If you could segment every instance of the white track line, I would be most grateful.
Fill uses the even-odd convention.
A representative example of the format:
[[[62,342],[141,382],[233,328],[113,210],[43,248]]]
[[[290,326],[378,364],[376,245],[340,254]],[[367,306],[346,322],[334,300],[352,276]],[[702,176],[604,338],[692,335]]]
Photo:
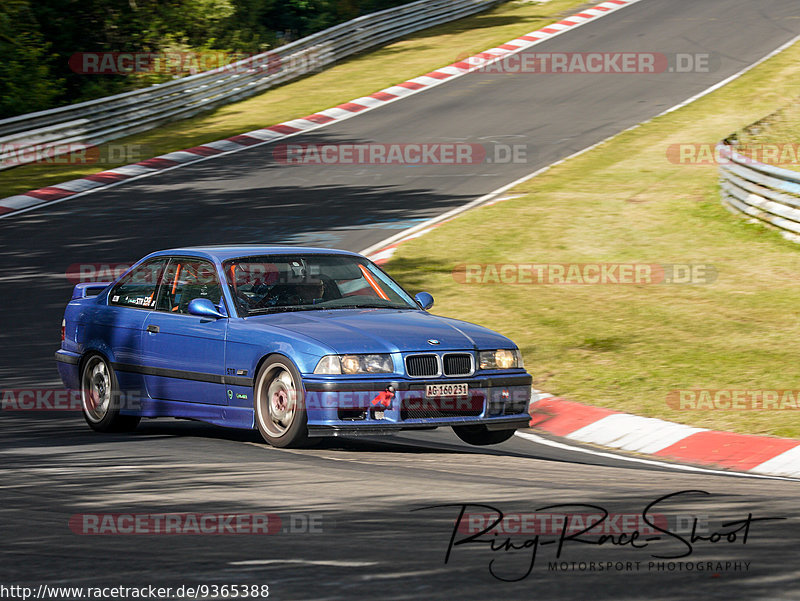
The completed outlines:
[[[355,561],[333,560],[317,560],[295,559],[264,559],[260,560],[249,560],[230,562],[227,565],[238,566],[250,566],[281,565],[292,564],[314,566],[347,567],[371,567],[379,564],[379,562],[371,561]]]
[[[760,479],[783,480],[800,482],[800,479],[722,470],[717,470],[681,464],[665,462],[610,453],[562,443],[550,440],[535,434],[517,431],[516,436],[542,445],[573,452],[579,452],[599,457],[628,462],[654,466],[675,470],[716,475]]]

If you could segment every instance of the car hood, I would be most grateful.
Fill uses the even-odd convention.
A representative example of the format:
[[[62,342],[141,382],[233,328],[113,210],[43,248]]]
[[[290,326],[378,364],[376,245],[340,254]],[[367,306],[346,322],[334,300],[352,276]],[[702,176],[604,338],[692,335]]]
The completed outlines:
[[[510,348],[516,347],[509,339],[487,328],[459,320],[432,315],[423,311],[405,310],[366,309],[362,310],[335,310],[281,313],[247,318],[248,325],[284,329],[316,340],[340,354],[445,350],[460,350]],[[430,344],[428,340],[438,340],[439,344]]]

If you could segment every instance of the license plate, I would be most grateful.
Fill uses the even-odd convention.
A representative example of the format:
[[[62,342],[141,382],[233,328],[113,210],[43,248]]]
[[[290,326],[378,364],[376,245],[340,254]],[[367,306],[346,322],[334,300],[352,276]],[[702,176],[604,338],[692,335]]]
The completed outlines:
[[[457,383],[449,384],[430,384],[426,386],[425,396],[428,397],[457,396],[467,396],[469,393],[469,387],[467,383]]]

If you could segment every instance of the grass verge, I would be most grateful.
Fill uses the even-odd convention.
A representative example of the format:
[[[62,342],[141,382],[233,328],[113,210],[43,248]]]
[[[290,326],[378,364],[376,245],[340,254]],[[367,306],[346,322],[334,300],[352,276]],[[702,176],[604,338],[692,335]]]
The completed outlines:
[[[758,149],[775,148],[776,154],[769,163],[784,168],[800,171],[800,160],[797,149],[800,138],[800,100],[795,98],[792,103],[761,119],[755,123],[736,133],[738,140],[744,147],[743,153],[752,156],[752,152],[747,151],[748,147]],[[761,155],[753,156],[758,160],[767,160],[762,151]]]
[[[429,290],[437,296],[436,312],[480,323],[508,335],[520,345],[537,387],[564,397],[627,412],[716,429],[800,438],[800,411],[695,411],[672,409],[666,402],[671,391],[688,388],[766,390],[800,389],[796,364],[800,349],[800,247],[781,238],[779,234],[730,214],[720,204],[716,167],[677,165],[667,160],[670,144],[716,142],[800,95],[800,43],[722,89],[686,107],[619,136],[588,153],[567,162],[509,192],[522,196],[466,213],[422,237],[403,244],[386,268],[410,290]],[[719,274],[711,285],[555,285],[461,284],[453,277],[454,266],[466,263],[575,263],[711,264]]]
[[[128,155],[115,162],[104,160],[103,164],[35,164],[17,167],[0,172],[0,198],[55,184],[158,155],[199,145],[311,114],[418,76],[547,25],[588,5],[584,0],[551,0],[543,4],[526,1],[513,1],[502,4],[491,11],[425,30],[374,51],[353,57],[322,72],[276,88],[244,101],[225,106],[207,114],[163,126],[155,130],[117,140],[98,147],[100,157],[116,157],[127,148]]]

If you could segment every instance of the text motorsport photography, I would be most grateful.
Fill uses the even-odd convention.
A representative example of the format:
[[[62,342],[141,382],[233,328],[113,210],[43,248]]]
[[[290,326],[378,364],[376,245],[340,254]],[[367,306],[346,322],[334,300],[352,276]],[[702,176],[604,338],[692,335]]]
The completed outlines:
[[[483,504],[445,504],[417,508],[412,511],[456,509],[457,513],[444,556],[444,564],[458,564],[460,555],[470,548],[482,550],[488,561],[488,570],[493,578],[506,582],[516,582],[528,578],[537,566],[539,547],[551,552],[546,559],[548,571],[649,571],[665,572],[684,571],[748,571],[751,561],[718,561],[701,558],[708,548],[724,545],[747,545],[749,539],[755,535],[760,522],[784,521],[787,517],[756,517],[748,512],[744,518],[713,523],[709,515],[675,514],[670,504],[684,497],[703,496],[710,497],[711,493],[701,490],[686,490],[667,494],[648,503],[639,514],[612,514],[600,505],[577,503],[556,504],[540,507],[529,513],[507,515],[497,507]],[[591,547],[598,548],[595,559],[574,561],[571,555]],[[599,557],[604,553],[612,553],[611,560]],[[621,555],[624,550],[625,558],[622,562],[612,555]]]

